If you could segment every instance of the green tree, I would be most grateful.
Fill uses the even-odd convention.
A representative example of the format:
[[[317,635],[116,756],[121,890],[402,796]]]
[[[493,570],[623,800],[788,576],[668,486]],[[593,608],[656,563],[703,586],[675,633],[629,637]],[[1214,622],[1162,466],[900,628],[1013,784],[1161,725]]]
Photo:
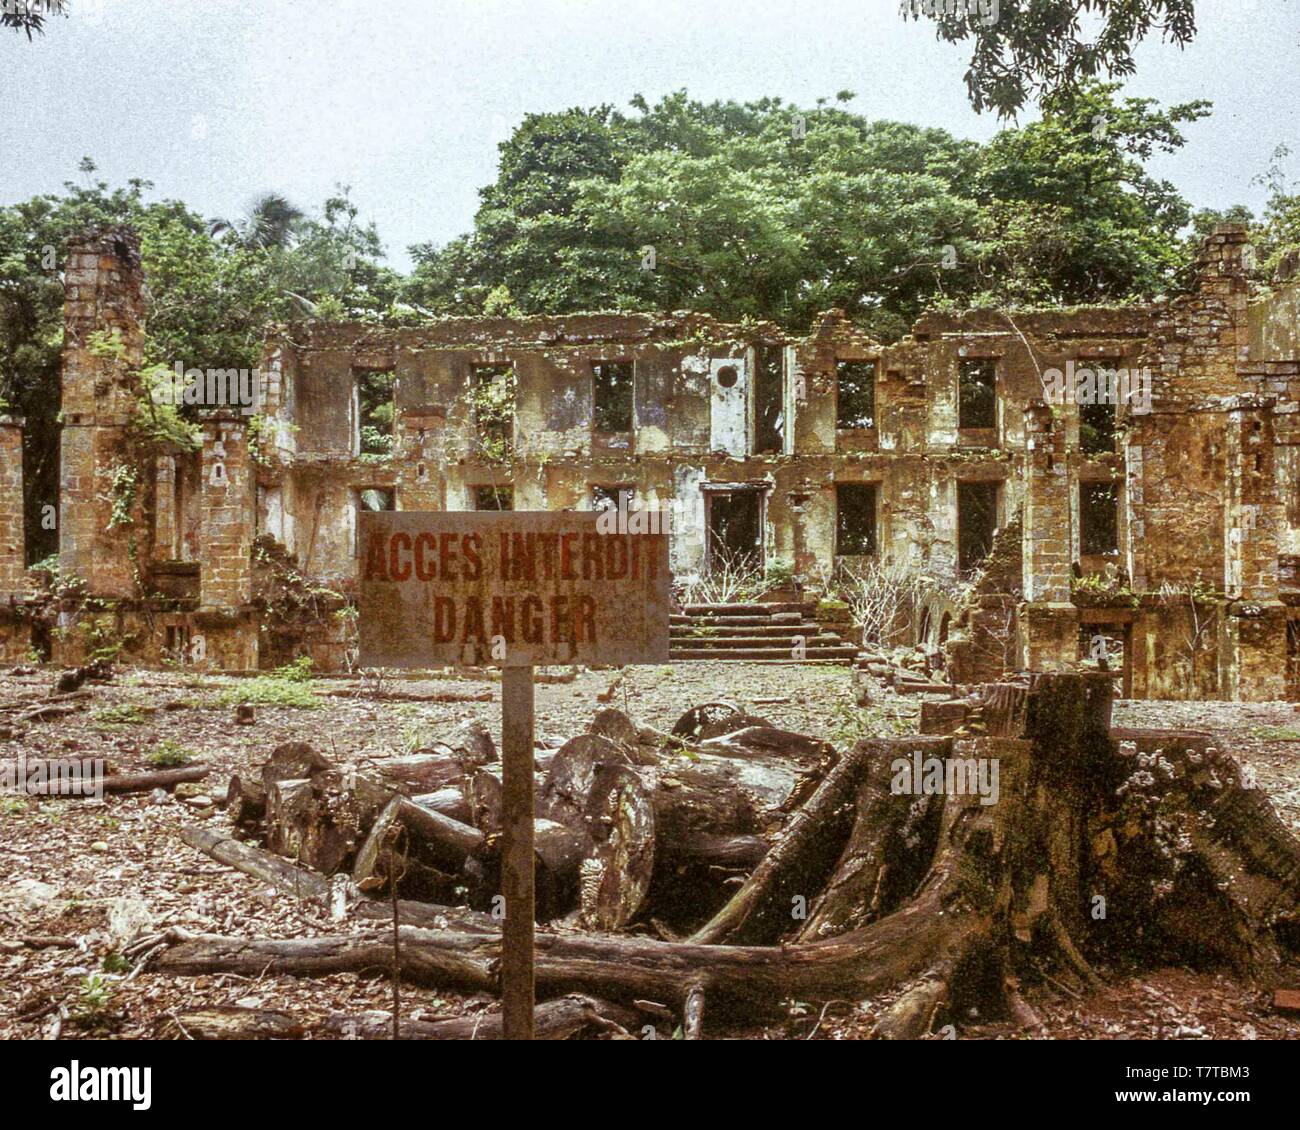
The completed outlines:
[[[67,0],[0,0],[0,28],[10,28],[16,31],[25,33],[28,40],[32,40],[34,33],[43,34],[46,21],[49,16],[67,14]]]
[[[1162,110],[1148,99],[1117,99],[1116,85],[1091,83],[1047,100],[1043,121],[1002,132],[987,147],[908,124],[868,120],[848,109],[851,91],[806,110],[774,100],[701,103],[678,91],[651,105],[637,97],[628,116],[605,107],[530,117],[502,147],[501,174],[483,192],[473,232],[440,249],[425,245],[411,249],[418,264],[407,294],[423,311],[481,312],[489,294],[502,287],[525,313],[610,309],[694,309],[731,319],[764,318],[802,329],[818,311],[839,306],[880,338],[897,338],[926,305],[937,303],[1115,302],[1144,297],[1168,286],[1185,252],[1179,232],[1189,219],[1188,206],[1170,185],[1146,175],[1145,160],[1184,144],[1178,127],[1209,112],[1202,102]]]
[[[1102,303],[1147,298],[1170,286],[1187,254],[1179,233],[1190,221],[1190,207],[1170,183],[1149,177],[1143,163],[1156,151],[1173,152],[1185,143],[1179,127],[1209,114],[1209,103],[1196,102],[1161,110],[1151,99],[1117,99],[1118,84],[1088,83],[1072,93],[1048,98],[1042,121],[1000,132],[983,150],[975,190],[981,206],[979,272],[984,283],[980,300],[999,304]]]
[[[256,205],[250,217],[279,216],[270,228],[260,217],[245,225],[213,224],[176,200],[149,201],[150,182],[135,179],[116,189],[94,178],[95,164],[87,158],[80,167],[85,183],[66,183],[62,193],[41,195],[0,209],[0,400],[27,419],[24,454],[29,557],[46,557],[57,545],[57,533],[40,524],[41,507],[57,498],[59,411],[64,295],[60,272],[68,240],[92,228],[126,223],[140,232],[142,261],[149,285],[145,365],[250,369],[258,363],[263,342],[272,324],[323,316],[377,320],[406,314],[397,304],[401,279],[377,263],[383,252],[373,225],[361,225],[346,192],[325,202],[319,219],[300,213],[286,202],[272,209]]]
[[[933,20],[938,39],[955,43],[973,41],[972,53],[965,79],[970,102],[977,111],[993,109],[1001,116],[1012,116],[1032,100],[1042,101],[1071,92],[1096,77],[1127,77],[1135,73],[1134,47],[1154,31],[1181,49],[1195,37],[1195,0],[902,0],[904,18]]]

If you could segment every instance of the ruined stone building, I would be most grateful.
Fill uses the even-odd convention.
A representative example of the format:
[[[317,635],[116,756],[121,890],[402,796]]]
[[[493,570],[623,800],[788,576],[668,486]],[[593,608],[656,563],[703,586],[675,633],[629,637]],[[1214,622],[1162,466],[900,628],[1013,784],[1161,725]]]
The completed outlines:
[[[1245,232],[1225,225],[1203,243],[1192,292],[1146,306],[922,316],[899,343],[881,346],[832,310],[799,338],[768,324],[727,325],[701,314],[588,314],[552,317],[447,319],[417,328],[315,323],[267,343],[253,415],[235,405],[200,409],[201,444],[140,443],[132,427],[144,395],[139,382],[146,292],[132,235],[113,231],[76,244],[68,260],[59,513],[60,573],[55,593],[34,589],[23,544],[21,419],[0,418],[0,594],[6,594],[0,646],[11,661],[37,648],[70,661],[110,637],[144,663],[171,655],[229,670],[272,666],[303,652],[333,668],[345,663],[356,572],[355,520],[359,510],[588,509],[624,495],[649,507],[672,507],[673,575],[695,575],[739,554],[763,561],[812,591],[831,568],[877,559],[954,583],[975,573],[974,587],[940,586],[913,629],[947,652],[947,677],[962,683],[996,676],[1004,668],[1065,669],[1086,661],[1095,636],[1117,644],[1126,694],[1137,697],[1271,699],[1300,696],[1300,281],[1251,302],[1244,268]],[[1111,394],[1047,396],[1054,374],[1147,373],[1143,404],[1113,380],[1096,383]]]

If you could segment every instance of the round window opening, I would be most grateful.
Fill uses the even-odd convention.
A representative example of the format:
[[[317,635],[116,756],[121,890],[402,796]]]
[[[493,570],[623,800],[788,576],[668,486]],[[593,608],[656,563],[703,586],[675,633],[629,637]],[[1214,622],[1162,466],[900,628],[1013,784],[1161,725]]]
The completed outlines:
[[[717,380],[720,386],[724,388],[730,388],[736,385],[739,377],[738,371],[735,366],[728,365],[720,368],[717,372]]]

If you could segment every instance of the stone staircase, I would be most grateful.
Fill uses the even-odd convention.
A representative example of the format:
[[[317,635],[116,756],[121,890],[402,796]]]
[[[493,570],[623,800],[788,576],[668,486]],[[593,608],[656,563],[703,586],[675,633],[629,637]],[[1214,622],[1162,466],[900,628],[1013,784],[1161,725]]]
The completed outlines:
[[[816,602],[688,605],[670,619],[670,659],[679,661],[722,660],[776,663],[851,664],[860,650],[813,619]],[[793,652],[800,636],[803,640],[804,658],[798,659]]]

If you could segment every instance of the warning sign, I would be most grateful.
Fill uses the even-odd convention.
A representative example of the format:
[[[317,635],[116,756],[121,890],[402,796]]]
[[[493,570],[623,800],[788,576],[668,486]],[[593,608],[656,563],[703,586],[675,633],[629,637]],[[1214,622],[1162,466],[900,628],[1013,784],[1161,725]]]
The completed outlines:
[[[667,662],[669,641],[669,578],[667,532],[634,532],[596,512],[366,512],[359,515],[360,661],[363,666],[418,667],[445,665],[528,666],[576,663],[606,665]]]

